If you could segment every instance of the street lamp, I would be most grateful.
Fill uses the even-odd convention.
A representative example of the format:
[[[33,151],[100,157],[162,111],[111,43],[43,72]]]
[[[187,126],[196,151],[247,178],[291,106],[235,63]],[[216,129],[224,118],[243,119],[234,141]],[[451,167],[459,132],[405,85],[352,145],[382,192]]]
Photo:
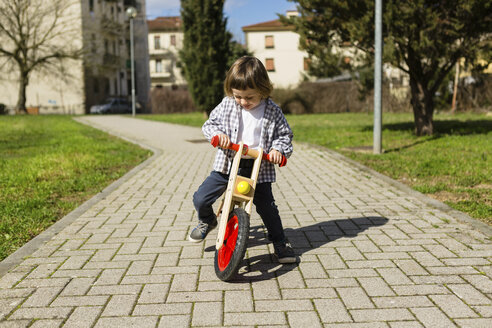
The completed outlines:
[[[382,44],[382,0],[375,0],[375,50],[374,93],[374,117],[373,140],[373,154],[382,154],[382,78],[382,55],[383,51]]]
[[[130,39],[131,67],[131,85],[132,107],[132,116],[135,116],[135,88],[134,67],[134,44],[133,25],[133,21],[136,16],[137,16],[137,12],[136,8],[130,6],[130,7],[127,8],[126,13],[127,17],[130,19]]]

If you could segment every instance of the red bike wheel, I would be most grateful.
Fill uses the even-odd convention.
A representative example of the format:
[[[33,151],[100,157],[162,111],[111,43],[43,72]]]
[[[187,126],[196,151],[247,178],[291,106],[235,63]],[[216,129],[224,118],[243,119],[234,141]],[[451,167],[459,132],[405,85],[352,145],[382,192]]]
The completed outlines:
[[[245,253],[247,246],[247,242],[249,235],[249,216],[242,208],[236,208],[231,213],[228,220],[226,228],[223,246],[215,252],[215,271],[220,280],[227,281],[234,277],[238,270]]]
[[[224,240],[224,244],[218,252],[218,264],[219,270],[224,271],[229,264],[235,249],[237,240],[238,232],[239,228],[237,215],[233,215],[229,220],[226,227],[225,235]]]

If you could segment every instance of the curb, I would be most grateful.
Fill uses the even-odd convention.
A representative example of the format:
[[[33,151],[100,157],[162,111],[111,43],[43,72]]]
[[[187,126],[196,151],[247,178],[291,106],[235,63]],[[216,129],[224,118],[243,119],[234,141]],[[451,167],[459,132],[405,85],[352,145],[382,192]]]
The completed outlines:
[[[4,276],[9,270],[18,265],[27,257],[31,255],[43,245],[50,240],[57,234],[73,222],[91,207],[106,197],[117,188],[137,174],[142,169],[149,165],[161,155],[162,151],[137,141],[129,139],[94,124],[90,124],[77,117],[72,118],[78,122],[98,129],[129,142],[139,145],[141,147],[152,151],[153,155],[149,158],[132,169],[120,178],[109,185],[99,193],[83,203],[74,210],[56,222],[44,231],[32,239],[2,261],[0,263],[0,278]]]
[[[408,186],[376,171],[337,152],[331,149],[327,148],[321,146],[303,142],[298,142],[301,144],[323,151],[328,152],[339,159],[344,161],[358,168],[360,171],[369,173],[384,181],[394,187],[409,194],[429,206],[437,209],[464,223],[471,225],[472,227],[488,236],[492,236],[492,227],[467,215],[467,214],[457,210],[437,200],[431,198],[420,192],[415,190]]]

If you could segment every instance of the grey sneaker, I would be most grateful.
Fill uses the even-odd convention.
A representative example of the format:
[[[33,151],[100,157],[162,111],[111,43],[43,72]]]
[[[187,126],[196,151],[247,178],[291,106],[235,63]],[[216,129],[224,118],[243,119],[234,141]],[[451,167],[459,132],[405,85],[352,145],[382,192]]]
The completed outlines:
[[[209,224],[199,220],[199,224],[193,229],[188,238],[189,241],[197,243],[203,241],[209,232],[214,229],[217,225],[217,220],[213,220],[215,221]]]
[[[274,243],[274,247],[275,255],[277,256],[279,263],[285,264],[290,263],[295,263],[297,262],[297,258],[289,242],[284,242],[280,243]]]

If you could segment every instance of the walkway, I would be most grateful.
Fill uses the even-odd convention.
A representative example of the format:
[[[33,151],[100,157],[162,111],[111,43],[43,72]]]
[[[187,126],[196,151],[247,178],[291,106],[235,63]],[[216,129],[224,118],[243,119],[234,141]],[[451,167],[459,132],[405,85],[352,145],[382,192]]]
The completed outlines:
[[[200,129],[114,116],[89,116],[79,120],[154,148],[156,155],[62,220],[53,228],[1,263],[6,272],[0,279],[0,327],[239,327],[492,327],[492,234],[490,228],[470,220],[466,216],[330,151],[295,143],[295,151],[285,168],[279,169],[274,191],[287,234],[301,260],[298,265],[278,265],[272,255],[272,245],[267,243],[261,221],[256,213],[252,216],[250,241],[246,261],[236,281],[227,284],[216,278],[213,267],[215,232],[202,244],[192,244],[185,239],[196,222],[196,214],[192,206],[192,195],[211,169],[215,150],[203,140]]]

